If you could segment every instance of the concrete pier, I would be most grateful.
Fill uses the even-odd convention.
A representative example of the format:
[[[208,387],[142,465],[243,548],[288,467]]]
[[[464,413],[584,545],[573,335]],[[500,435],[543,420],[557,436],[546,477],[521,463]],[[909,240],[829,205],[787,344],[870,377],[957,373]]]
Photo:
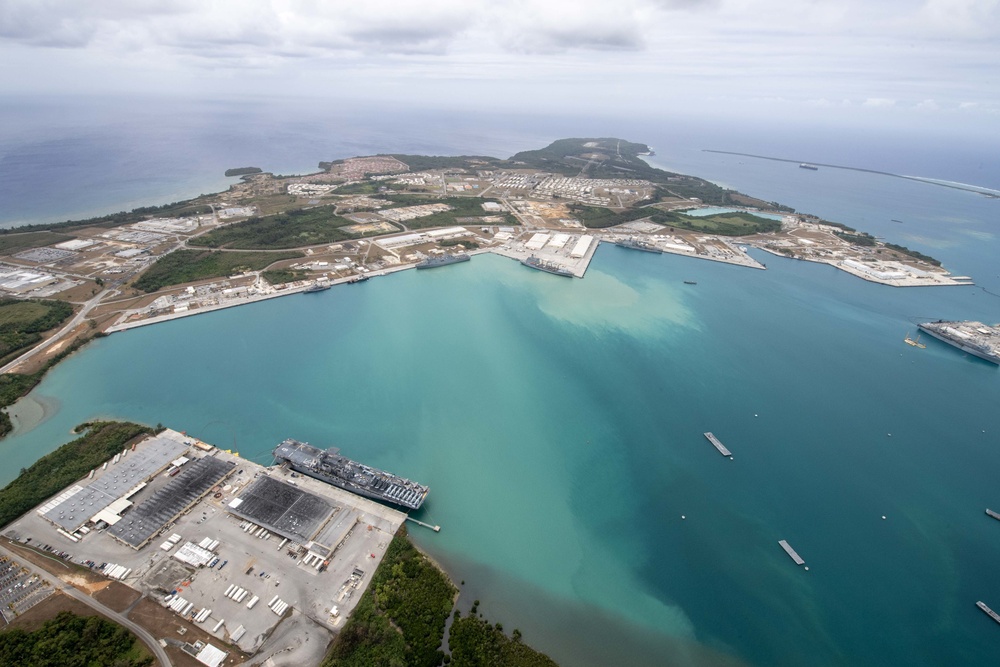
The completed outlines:
[[[441,529],[439,525],[431,525],[418,520],[409,516],[405,519],[421,526],[432,530],[435,532],[440,532]]]

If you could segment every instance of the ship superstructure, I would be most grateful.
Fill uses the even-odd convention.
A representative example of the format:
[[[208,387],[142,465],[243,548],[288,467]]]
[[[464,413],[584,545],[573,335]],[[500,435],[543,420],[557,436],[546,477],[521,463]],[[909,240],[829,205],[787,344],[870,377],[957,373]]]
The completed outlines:
[[[457,263],[469,261],[471,257],[465,253],[457,253],[455,254],[446,254],[434,257],[430,257],[420,262],[416,265],[416,269],[426,269],[439,267]]]
[[[936,338],[968,353],[992,363],[1000,365],[1000,325],[991,326],[975,321],[940,321],[918,324],[921,330]]]
[[[627,238],[627,239],[616,241],[615,245],[619,247],[638,250],[658,254],[662,254],[663,251],[652,243],[645,240],[634,238]]]
[[[323,450],[293,439],[286,439],[273,450],[273,457],[280,463],[287,463],[293,470],[359,495],[394,504],[409,509],[420,509],[430,489],[425,486],[385,471],[370,467],[342,456],[337,448]]]

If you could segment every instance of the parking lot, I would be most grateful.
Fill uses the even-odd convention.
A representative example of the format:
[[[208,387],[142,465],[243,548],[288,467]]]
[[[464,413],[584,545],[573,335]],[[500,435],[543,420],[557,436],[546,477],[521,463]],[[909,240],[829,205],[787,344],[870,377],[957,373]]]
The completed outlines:
[[[53,588],[47,582],[36,575],[32,575],[16,562],[5,557],[0,557],[0,614],[6,622],[10,622],[13,618],[23,613],[46,598],[54,592]]]

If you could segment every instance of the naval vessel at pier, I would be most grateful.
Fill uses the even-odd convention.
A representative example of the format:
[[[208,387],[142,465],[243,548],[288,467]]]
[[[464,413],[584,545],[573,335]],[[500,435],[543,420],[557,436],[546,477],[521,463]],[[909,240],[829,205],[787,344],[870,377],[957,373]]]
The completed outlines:
[[[470,260],[470,256],[465,253],[457,253],[455,254],[446,254],[435,257],[430,257],[416,264],[416,269],[429,269],[448,265],[456,263],[465,262]]]
[[[411,509],[420,509],[430,488],[391,473],[367,466],[342,456],[337,448],[323,450],[293,439],[286,439],[273,450],[273,455],[277,462],[284,464],[301,473],[359,495]]]
[[[652,243],[644,240],[633,238],[627,238],[627,239],[616,241],[615,245],[622,248],[638,250],[658,254],[662,254],[663,251]]]
[[[559,263],[534,256],[529,257],[521,260],[521,264],[530,268],[556,275],[567,277],[574,277],[574,273]]]
[[[977,357],[995,364],[1000,365],[1000,326],[990,326],[974,321],[962,321],[964,322],[938,320],[938,321],[918,324],[919,329],[940,340]]]

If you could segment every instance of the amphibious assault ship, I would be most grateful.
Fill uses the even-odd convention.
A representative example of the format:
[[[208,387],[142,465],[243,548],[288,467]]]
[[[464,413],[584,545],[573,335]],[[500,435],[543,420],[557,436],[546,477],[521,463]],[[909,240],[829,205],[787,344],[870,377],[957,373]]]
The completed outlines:
[[[662,254],[663,251],[648,241],[634,238],[627,238],[627,239],[616,241],[615,245],[619,247],[638,250],[658,254]]]
[[[574,277],[574,275],[570,270],[555,262],[532,256],[521,260],[522,264],[531,268],[557,275],[567,277]]]
[[[391,473],[370,467],[341,456],[337,447],[323,450],[293,439],[286,439],[273,450],[273,456],[280,464],[287,464],[296,471],[353,493],[410,509],[419,509],[429,492],[429,488]]]
[[[420,262],[416,266],[417,269],[428,269],[463,262],[470,261],[470,256],[465,253],[457,253],[455,254],[446,254],[435,257],[429,257]]]
[[[968,353],[992,363],[1000,365],[1000,325],[992,327],[976,321],[952,322],[939,320],[934,322],[918,324],[919,329],[940,340]]]

